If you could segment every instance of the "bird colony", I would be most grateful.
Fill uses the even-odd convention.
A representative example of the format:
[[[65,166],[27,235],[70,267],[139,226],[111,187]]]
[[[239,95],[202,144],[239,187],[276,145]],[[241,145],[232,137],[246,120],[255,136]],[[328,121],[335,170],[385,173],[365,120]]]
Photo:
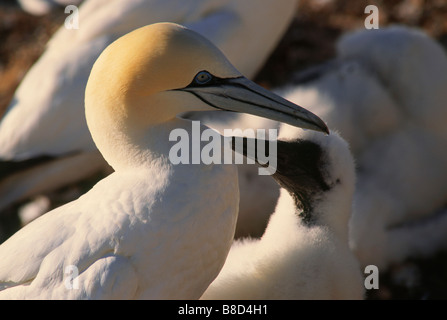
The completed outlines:
[[[42,55],[24,77],[0,123],[0,213],[33,207],[38,217],[32,221],[22,214],[23,227],[0,245],[0,299],[365,299],[365,267],[372,265],[384,270],[409,258],[427,256],[447,247],[447,125],[447,56],[441,45],[419,30],[401,26],[351,32],[338,39],[336,58],[304,71],[295,72],[286,85],[270,91],[250,81],[262,67],[291,22],[298,1],[236,0],[85,0],[78,6],[83,26],[75,31],[61,27],[53,36]],[[171,163],[172,130],[209,135],[252,164],[214,163]],[[47,193],[105,172],[90,190],[53,209],[44,200]],[[276,156],[276,169],[271,175],[258,175],[259,168],[267,167],[255,149],[267,145]],[[38,16],[67,1],[19,1],[24,9]],[[273,129],[279,133],[273,149],[268,137],[242,137],[248,130]],[[231,137],[224,134],[227,128],[240,130]],[[236,140],[242,139],[244,148],[236,148]]]

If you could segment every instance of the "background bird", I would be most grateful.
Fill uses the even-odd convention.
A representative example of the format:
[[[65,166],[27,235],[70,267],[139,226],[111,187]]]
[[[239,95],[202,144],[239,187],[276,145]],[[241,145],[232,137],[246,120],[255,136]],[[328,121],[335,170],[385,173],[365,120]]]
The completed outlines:
[[[170,155],[172,131],[182,129],[191,134],[190,122],[175,118],[177,114],[191,110],[197,111],[218,108],[239,112],[248,112],[305,128],[327,132],[324,122],[313,114],[258,86],[241,75],[212,43],[194,31],[172,23],[159,23],[140,28],[120,38],[105,49],[94,65],[87,85],[85,107],[88,126],[96,145],[115,172],[102,180],[81,198],[58,208],[23,228],[0,246],[0,298],[9,299],[198,299],[223,265],[233,237],[238,210],[237,170],[234,164],[173,164]],[[74,266],[78,271],[79,288],[67,288],[64,273],[67,266]],[[111,68],[114,76],[110,77]]]
[[[346,35],[339,41],[337,59],[296,77],[297,85],[282,94],[290,100],[308,106],[314,112],[327,120],[330,127],[336,130],[350,143],[356,160],[358,177],[355,196],[356,205],[351,223],[351,243],[363,266],[371,264],[383,268],[412,256],[431,254],[447,245],[447,238],[442,236],[447,225],[447,216],[436,213],[445,206],[447,195],[447,168],[443,165],[447,160],[447,152],[444,146],[447,139],[447,133],[441,119],[447,118],[447,95],[444,89],[447,85],[447,57],[442,47],[419,30],[396,26],[377,30],[363,31]],[[430,234],[438,236],[420,237],[416,235]]]
[[[79,9],[81,27],[77,30],[67,29],[62,25],[49,42],[44,53],[28,72],[16,92],[0,124],[0,164],[2,175],[0,183],[0,210],[14,203],[45,192],[59,188],[91,176],[102,170],[108,174],[111,170],[96,149],[88,131],[83,110],[84,89],[91,66],[102,50],[116,38],[138,27],[155,22],[166,21],[181,23],[211,39],[246,76],[253,77],[265,61],[292,19],[296,1],[280,1],[274,5],[271,1],[239,1],[229,0],[195,1],[134,0],[130,1],[89,0],[83,2]]]

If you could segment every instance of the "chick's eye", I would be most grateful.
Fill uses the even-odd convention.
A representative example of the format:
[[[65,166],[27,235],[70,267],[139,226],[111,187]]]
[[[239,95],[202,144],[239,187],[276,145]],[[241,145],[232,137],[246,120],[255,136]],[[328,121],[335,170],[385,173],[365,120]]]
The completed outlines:
[[[212,78],[212,76],[209,72],[205,71],[201,71],[196,75],[194,80],[195,80],[196,83],[201,85],[204,84],[208,83]]]

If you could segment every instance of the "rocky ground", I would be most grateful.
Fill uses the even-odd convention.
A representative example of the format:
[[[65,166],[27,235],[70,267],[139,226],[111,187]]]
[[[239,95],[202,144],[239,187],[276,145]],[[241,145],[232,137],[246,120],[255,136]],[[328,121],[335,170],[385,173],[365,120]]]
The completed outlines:
[[[385,0],[381,1],[351,0],[300,0],[295,19],[279,44],[255,80],[267,87],[273,87],[286,83],[292,73],[327,60],[334,56],[336,40],[345,32],[364,27],[366,5],[373,4],[379,8],[379,27],[399,23],[421,28],[447,47],[447,0]],[[46,42],[67,17],[61,9],[40,17],[33,16],[22,11],[13,0],[1,0],[0,5],[0,115],[4,112],[16,88],[26,72],[44,50]],[[392,267],[385,273],[380,274],[380,290],[369,290],[368,299],[447,299],[447,253],[440,252],[435,256],[425,259],[413,259]]]

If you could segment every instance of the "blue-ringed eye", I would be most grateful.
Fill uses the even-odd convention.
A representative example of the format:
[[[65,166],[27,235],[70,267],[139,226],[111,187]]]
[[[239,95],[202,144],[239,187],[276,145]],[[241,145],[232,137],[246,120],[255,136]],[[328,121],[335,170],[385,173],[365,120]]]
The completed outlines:
[[[195,76],[194,80],[197,84],[202,85],[208,83],[213,77],[209,72],[205,71],[201,71]]]

